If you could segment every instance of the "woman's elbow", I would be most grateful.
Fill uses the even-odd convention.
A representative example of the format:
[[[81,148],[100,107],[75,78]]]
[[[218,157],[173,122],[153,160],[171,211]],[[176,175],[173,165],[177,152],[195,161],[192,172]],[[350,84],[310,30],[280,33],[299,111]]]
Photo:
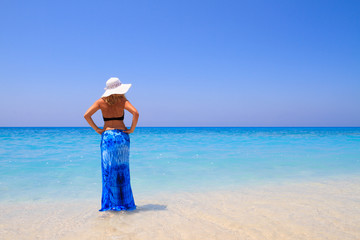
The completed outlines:
[[[137,117],[138,119],[139,115],[139,111],[138,113],[137,111],[133,113],[134,117]]]

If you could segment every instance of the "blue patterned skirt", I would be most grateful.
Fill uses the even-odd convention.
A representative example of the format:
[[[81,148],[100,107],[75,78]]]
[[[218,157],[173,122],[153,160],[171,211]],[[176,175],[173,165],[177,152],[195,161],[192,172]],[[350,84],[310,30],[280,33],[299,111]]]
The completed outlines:
[[[100,148],[101,148],[102,181],[102,194],[101,209],[98,211],[116,210],[114,211],[129,210],[134,210],[136,208],[130,183],[129,158],[130,142],[130,138],[128,134],[119,129],[115,129],[111,130],[107,130],[102,133]]]

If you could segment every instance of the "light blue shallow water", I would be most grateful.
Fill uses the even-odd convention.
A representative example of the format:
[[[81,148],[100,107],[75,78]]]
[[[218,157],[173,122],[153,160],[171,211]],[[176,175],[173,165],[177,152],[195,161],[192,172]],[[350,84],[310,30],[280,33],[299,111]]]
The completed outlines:
[[[335,176],[345,176],[358,175],[360,171],[360,128],[232,128],[226,127],[196,128],[167,128],[139,127],[130,137],[130,162],[131,182],[135,197],[143,195],[167,191],[193,191],[226,189],[241,185],[305,180]],[[101,198],[100,136],[90,128],[75,128],[0,128],[0,201],[52,199],[67,198]]]

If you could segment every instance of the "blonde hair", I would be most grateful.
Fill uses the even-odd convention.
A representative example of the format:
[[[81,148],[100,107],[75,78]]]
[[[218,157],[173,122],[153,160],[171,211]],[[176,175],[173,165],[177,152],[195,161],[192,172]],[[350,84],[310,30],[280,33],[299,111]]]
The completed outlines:
[[[126,99],[125,94],[113,94],[111,95],[106,97],[102,97],[103,100],[110,105],[112,105],[119,101],[119,100],[123,98]]]

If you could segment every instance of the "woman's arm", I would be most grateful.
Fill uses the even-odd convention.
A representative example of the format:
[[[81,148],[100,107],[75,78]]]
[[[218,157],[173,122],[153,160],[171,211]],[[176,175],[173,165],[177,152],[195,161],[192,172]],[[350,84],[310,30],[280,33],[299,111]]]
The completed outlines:
[[[95,131],[101,135],[104,131],[104,130],[99,128],[94,122],[91,117],[94,113],[100,109],[100,107],[98,101],[98,99],[86,112],[84,115],[84,117],[88,123]]]
[[[127,100],[125,103],[125,104],[124,108],[130,112],[133,116],[131,127],[130,129],[123,131],[126,133],[133,133],[136,127],[138,121],[139,115],[139,113],[135,107]]]

